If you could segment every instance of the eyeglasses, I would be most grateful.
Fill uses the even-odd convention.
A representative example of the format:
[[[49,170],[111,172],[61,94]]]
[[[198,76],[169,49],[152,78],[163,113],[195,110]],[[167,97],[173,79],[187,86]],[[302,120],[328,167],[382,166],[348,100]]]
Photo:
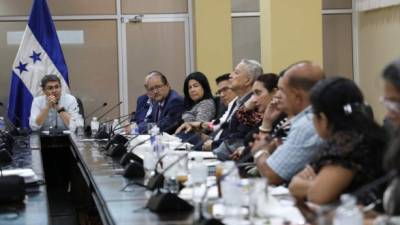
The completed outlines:
[[[60,85],[55,85],[53,86],[47,86],[46,85],[45,90],[50,91],[54,89],[57,90],[60,88]]]
[[[381,97],[380,96],[380,101],[388,111],[397,112],[395,113],[400,113],[400,102],[386,99],[387,98]]]
[[[231,89],[228,87],[224,87],[220,89],[215,93],[218,95],[219,95],[223,92],[225,92]]]
[[[152,87],[150,87],[146,90],[149,92],[159,91],[161,88],[165,86],[165,84],[160,84],[162,85],[156,85]]]

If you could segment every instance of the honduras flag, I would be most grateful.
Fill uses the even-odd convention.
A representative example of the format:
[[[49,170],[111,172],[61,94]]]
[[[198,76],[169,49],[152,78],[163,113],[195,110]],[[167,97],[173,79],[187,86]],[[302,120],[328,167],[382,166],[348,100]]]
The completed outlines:
[[[34,0],[32,10],[18,51],[12,67],[11,78],[11,84],[9,97],[8,114],[9,118],[16,126],[25,127],[29,127],[29,120],[31,105],[34,97],[43,94],[40,84],[42,77],[49,74],[55,74],[60,78],[63,92],[69,92],[68,86],[69,82],[68,77],[68,71],[54,25],[47,5],[46,0]]]

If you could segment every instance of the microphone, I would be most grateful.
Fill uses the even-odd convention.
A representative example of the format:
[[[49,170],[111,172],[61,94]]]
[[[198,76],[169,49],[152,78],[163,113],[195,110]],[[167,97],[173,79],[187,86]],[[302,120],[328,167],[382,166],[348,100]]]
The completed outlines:
[[[103,104],[99,106],[91,112],[85,116],[84,120],[88,119],[90,117],[103,108],[109,104],[106,102],[103,103]]]
[[[7,151],[11,154],[12,154],[13,144],[14,146],[15,140],[10,134],[9,134],[3,131],[0,131],[0,136],[1,134],[0,138],[3,140],[3,144]]]
[[[114,144],[124,144],[128,141],[127,140],[123,135],[119,134],[118,134],[116,135],[115,135],[109,140],[104,148],[105,150],[109,150],[110,146]],[[130,124],[127,124],[121,127],[117,127],[120,125],[125,121],[129,119],[128,115],[131,115],[130,114],[119,117],[119,118],[128,117],[118,123],[117,125],[110,130],[110,135],[114,134],[115,131],[126,128],[128,126],[130,126]],[[110,121],[106,121],[105,123],[110,122],[113,120],[108,120]]]
[[[14,124],[10,119],[7,114],[8,110],[8,106],[7,108],[1,101],[0,103],[0,107],[2,107],[3,108],[5,113],[4,114],[5,123],[9,126],[11,127],[10,135],[11,134],[17,136],[26,136],[29,134],[29,130],[25,128],[19,128],[16,126]],[[15,120],[16,119],[18,123],[22,125],[22,123],[21,119],[15,116]]]
[[[119,102],[104,113],[98,117],[98,121],[99,121],[105,116],[119,106],[124,102],[121,101]]]
[[[130,161],[131,160],[137,161],[140,157],[133,153],[133,151],[136,147],[141,145],[150,140],[151,139],[151,135],[150,137],[140,142],[134,146],[132,147],[127,151],[126,151],[125,155],[122,156],[120,163],[122,166],[126,166]],[[177,121],[173,123],[164,130],[166,130],[170,129],[176,126],[180,121]],[[150,127],[146,127],[144,131],[145,132],[146,132],[150,129],[151,129]],[[139,161],[143,162],[143,160],[141,160]],[[140,163],[142,164],[144,163]]]
[[[4,147],[4,145],[0,146],[0,175],[1,173],[0,180],[0,204],[16,202],[22,202],[25,198],[25,184],[24,180],[21,176],[13,175],[7,176],[3,176],[2,169],[2,167],[11,164],[13,160],[10,154]]]
[[[105,102],[100,106],[98,107],[90,113],[86,115],[86,117],[84,119],[84,124],[86,124],[86,120],[91,116],[93,115],[101,109],[105,107],[109,103]],[[86,136],[91,136],[91,126],[89,125],[88,124],[85,128],[85,132]]]
[[[108,140],[110,137],[108,132],[107,134],[106,128],[104,126],[100,126],[98,131],[96,135],[95,136],[96,139],[103,139],[107,138]],[[116,108],[123,103],[121,101],[115,105],[108,110],[104,113],[98,117],[98,118],[99,123],[101,119]]]

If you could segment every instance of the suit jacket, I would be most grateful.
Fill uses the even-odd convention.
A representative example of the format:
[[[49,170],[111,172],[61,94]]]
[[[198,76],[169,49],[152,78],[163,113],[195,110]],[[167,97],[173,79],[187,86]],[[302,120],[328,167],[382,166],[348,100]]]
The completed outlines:
[[[160,128],[160,131],[170,133],[170,134],[174,133],[176,129],[180,124],[182,120],[182,114],[185,110],[183,97],[179,95],[175,90],[171,90],[164,102],[161,112],[160,116],[157,121],[157,114],[159,110],[159,104],[157,103],[153,106],[153,110],[150,119],[149,117],[149,122],[156,122],[158,127]]]
[[[237,111],[235,111],[231,119],[226,126],[226,128],[223,128],[223,131],[218,141],[214,141],[212,144],[212,148],[214,149],[219,146],[222,142],[229,139],[233,140],[238,139],[243,139],[244,136],[252,129],[245,125],[240,123],[237,119],[235,115]],[[244,104],[252,95],[252,93],[250,93],[243,97],[243,98],[240,104],[236,106],[238,107],[238,108]]]
[[[148,103],[148,96],[145,94],[138,97],[136,103],[136,111],[134,116],[131,121],[134,121],[139,124],[140,123],[144,121],[147,113],[151,105],[151,104]]]

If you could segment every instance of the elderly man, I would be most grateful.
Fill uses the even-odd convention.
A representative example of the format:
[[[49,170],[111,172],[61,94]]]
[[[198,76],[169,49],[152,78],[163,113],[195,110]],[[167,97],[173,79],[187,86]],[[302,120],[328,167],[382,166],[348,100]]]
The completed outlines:
[[[312,158],[322,142],[318,136],[313,125],[312,121],[309,116],[311,109],[309,97],[309,91],[316,83],[324,77],[324,73],[320,67],[308,61],[301,61],[290,66],[286,71],[278,83],[278,90],[276,97],[281,103],[282,110],[288,114],[296,115],[290,121],[291,127],[286,140],[282,145],[276,147],[276,143],[272,142],[261,148],[259,143],[254,145],[252,151],[255,162],[259,171],[263,176],[267,177],[270,184],[277,185],[290,181],[295,174],[305,167]]]
[[[153,92],[150,92],[148,88],[148,81],[151,76],[155,74],[161,74],[160,72],[156,71],[151,71],[145,78],[144,86],[146,90],[146,94],[144,94],[138,97],[136,103],[136,110],[134,114],[131,119],[131,122],[135,122],[137,123],[139,128],[139,132],[144,132],[147,128],[147,122],[152,113],[153,106],[155,102]],[[130,131],[130,126],[128,130],[126,131]]]
[[[213,149],[214,154],[216,154],[219,159],[224,160],[229,159],[229,155],[232,154],[231,150],[226,148],[228,147],[234,149],[235,149],[241,145],[243,145],[243,131],[239,130],[238,122],[234,115],[235,115],[237,109],[244,105],[245,102],[251,97],[252,93],[252,86],[258,76],[262,74],[263,70],[259,62],[253,60],[243,59],[235,68],[233,72],[230,75],[230,88],[238,97],[233,108],[227,117],[224,124],[219,125],[223,127],[215,133],[212,139],[205,142],[203,146],[203,150],[209,150]],[[223,142],[229,140],[232,146],[228,146]]]
[[[147,80],[147,89],[153,96],[155,102],[152,108],[152,112],[148,119],[147,123],[156,123],[160,130],[168,133],[172,134],[179,125],[184,108],[183,97],[179,95],[176,91],[172,90],[166,78],[162,73],[158,72],[150,74]]]
[[[72,117],[77,116],[79,110],[76,99],[75,97],[71,95],[66,93],[62,93],[61,80],[55,75],[47,75],[42,78],[41,83],[42,90],[45,95],[35,97],[32,103],[30,116],[29,123],[32,130],[49,130],[50,127],[53,127],[64,130],[68,129]]]

